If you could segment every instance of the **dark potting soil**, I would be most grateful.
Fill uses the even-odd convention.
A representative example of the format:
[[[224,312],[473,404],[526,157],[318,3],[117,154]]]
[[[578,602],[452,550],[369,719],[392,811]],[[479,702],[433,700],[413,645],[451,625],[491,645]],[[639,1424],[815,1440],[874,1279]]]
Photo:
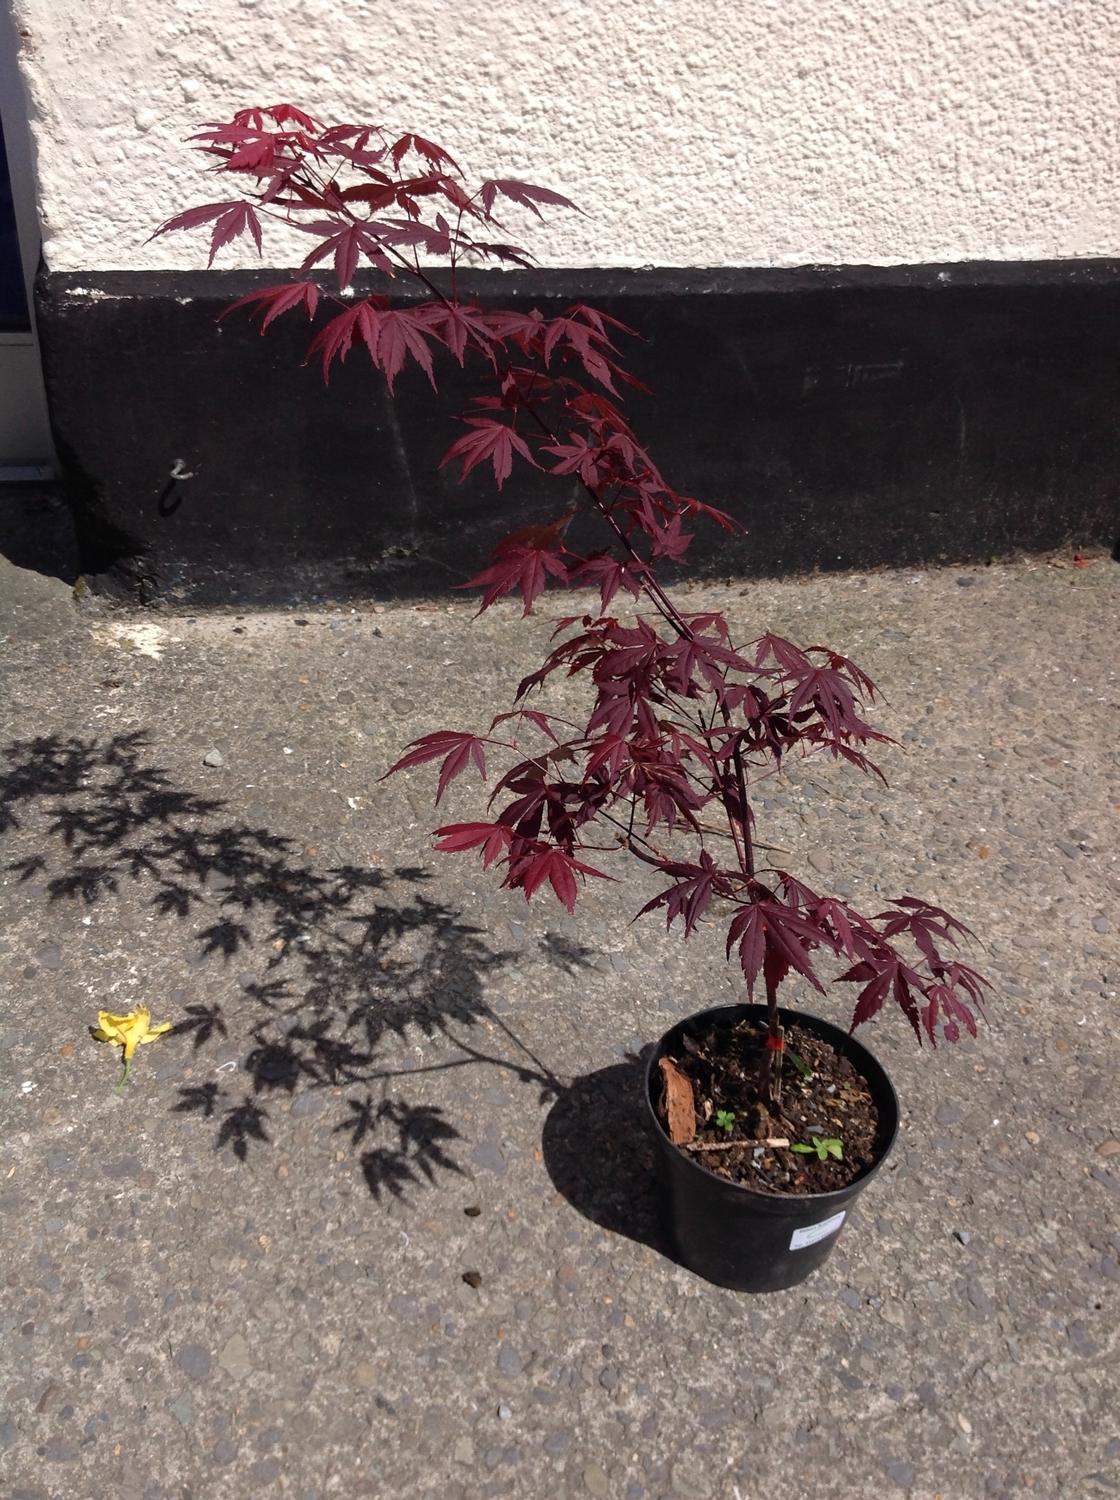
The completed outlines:
[[[794,1023],[786,1028],[782,1065],[780,1101],[762,1101],[758,1079],[766,1049],[767,1027],[746,1019],[731,1025],[715,1023],[684,1037],[669,1057],[691,1085],[697,1126],[693,1140],[678,1147],[713,1173],[756,1190],[778,1194],[809,1194],[834,1190],[847,1185],[875,1160],[878,1153],[878,1111],[866,1082],[851,1062],[818,1036]],[[815,1138],[840,1140],[843,1156],[820,1159],[813,1145]],[[721,1110],[735,1116],[730,1131],[716,1120]],[[797,1143],[811,1147],[810,1154],[793,1151]],[[795,1066],[791,1053],[803,1064],[808,1073]],[[773,1140],[788,1140],[789,1146],[769,1145]],[[665,1120],[664,1100],[660,1112]]]

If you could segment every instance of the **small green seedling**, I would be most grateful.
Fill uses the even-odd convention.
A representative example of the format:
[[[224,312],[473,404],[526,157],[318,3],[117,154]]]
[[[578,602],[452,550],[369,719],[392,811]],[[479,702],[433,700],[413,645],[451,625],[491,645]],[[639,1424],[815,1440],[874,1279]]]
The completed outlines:
[[[831,1156],[837,1160],[843,1160],[843,1148],[841,1139],[820,1136],[816,1136],[810,1144],[799,1143],[792,1146],[791,1151],[803,1154],[811,1154],[815,1152],[822,1163]]]
[[[784,1058],[807,1080],[811,1079],[814,1075],[811,1067],[803,1058],[791,1049],[787,1047],[784,1051]]]
[[[728,1134],[732,1132],[735,1122],[735,1114],[731,1111],[723,1109],[717,1111],[714,1118],[716,1127]]]

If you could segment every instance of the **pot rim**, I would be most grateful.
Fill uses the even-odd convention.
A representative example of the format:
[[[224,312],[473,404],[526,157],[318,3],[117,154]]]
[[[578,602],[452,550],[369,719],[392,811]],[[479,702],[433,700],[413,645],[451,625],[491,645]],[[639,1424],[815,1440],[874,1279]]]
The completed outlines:
[[[893,1112],[893,1123],[886,1143],[874,1160],[845,1186],[818,1193],[771,1193],[719,1176],[671,1140],[654,1107],[651,1087],[654,1067],[664,1052],[665,1040],[679,1028],[707,1017],[734,1012],[768,1014],[768,1007],[760,1004],[740,1002],[709,1007],[681,1018],[663,1033],[651,1050],[645,1066],[643,1097],[644,1105],[663,1143],[694,1171],[703,1175],[706,1180],[772,1205],[784,1203],[805,1205],[839,1203],[850,1198],[854,1189],[860,1188],[875,1175],[893,1150],[900,1126],[900,1109],[897,1094],[887,1070],[869,1048],[834,1023],[809,1012],[778,1007],[783,1023],[807,1021],[831,1034],[828,1040],[839,1040],[857,1066],[861,1066],[860,1052],[880,1075],[885,1087],[886,1099]]]

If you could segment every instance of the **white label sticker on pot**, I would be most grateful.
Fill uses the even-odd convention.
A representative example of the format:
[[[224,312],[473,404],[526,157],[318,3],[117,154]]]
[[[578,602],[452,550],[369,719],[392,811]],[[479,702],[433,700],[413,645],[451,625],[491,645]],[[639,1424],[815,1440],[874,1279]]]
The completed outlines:
[[[798,1229],[793,1233],[790,1243],[790,1250],[797,1250],[814,1244],[830,1236],[839,1230],[846,1216],[846,1211],[842,1211],[816,1224]]]

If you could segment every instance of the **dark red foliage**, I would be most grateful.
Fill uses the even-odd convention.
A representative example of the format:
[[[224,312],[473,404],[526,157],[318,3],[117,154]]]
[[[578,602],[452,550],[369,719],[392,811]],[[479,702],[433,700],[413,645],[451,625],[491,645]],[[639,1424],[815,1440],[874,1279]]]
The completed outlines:
[[[437,804],[450,783],[471,763],[485,778],[486,768],[484,749],[486,739],[472,734],[449,731],[438,731],[422,737],[411,745],[407,753],[386,772],[386,776],[433,760],[443,758],[435,800]]]
[[[876,687],[857,665],[825,645],[802,648],[772,633],[736,646],[722,614],[686,615],[657,580],[656,563],[685,558],[697,520],[735,527],[728,513],[673,490],[628,423],[618,391],[644,387],[624,367],[618,341],[634,330],[581,302],[550,319],[535,309],[488,310],[458,293],[457,268],[465,262],[530,265],[528,252],[508,242],[497,211],[575,207],[558,192],[509,178],[487,179],[471,191],[451,154],[425,137],[372,125],[321,125],[301,109],[283,104],[244,110],[192,138],[222,172],[240,176],[242,194],[168,218],[155,233],[208,227],[211,256],[246,233],[259,251],[263,226],[274,220],[307,233],[312,243],[294,280],[243,297],[228,310],[251,308],[265,331],[281,314],[301,307],[313,321],[325,300],[333,309],[307,347],[325,377],[359,344],[392,388],[407,364],[415,363],[435,388],[437,354],[443,350],[460,366],[474,359],[483,385],[442,463],[458,462],[461,477],[488,465],[499,489],[522,464],[557,475],[566,504],[551,522],[513,532],[498,543],[487,566],[465,586],[482,590],[481,610],[516,592],[527,615],[550,585],[597,590],[599,611],[562,618],[544,663],[519,684],[514,710],[496,715],[487,735],[441,729],[414,742],[386,775],[439,760],[436,802],[468,767],[485,777],[487,748],[513,757],[492,791],[493,820],[450,824],[435,831],[440,852],[476,851],[529,899],[546,884],[570,912],[587,877],[610,878],[580,856],[606,838],[670,882],[638,914],[660,909],[690,937],[700,924],[719,923],[751,994],[761,980],[770,1006],[793,973],[821,990],[820,957],[839,963],[839,981],[858,985],[853,1028],[893,1001],[922,1040],[974,1035],[987,981],[949,952],[968,931],[944,910],[904,895],[872,918],[757,860],[751,785],[788,755],[824,752],[879,775],[866,750],[886,738],[863,715]],[[587,682],[589,706],[580,726],[525,703],[557,671]],[[386,291],[355,300],[345,295],[362,265],[411,282],[422,296],[394,306]],[[604,542],[586,555],[568,545],[572,481],[581,488],[580,508],[600,523]],[[450,265],[450,290],[437,286],[424,267],[433,258]],[[607,613],[621,594],[642,603],[629,620]],[[336,292],[306,277],[316,267],[332,268]],[[664,845],[682,837],[695,851],[684,858]],[[498,726],[533,743],[493,738]]]

